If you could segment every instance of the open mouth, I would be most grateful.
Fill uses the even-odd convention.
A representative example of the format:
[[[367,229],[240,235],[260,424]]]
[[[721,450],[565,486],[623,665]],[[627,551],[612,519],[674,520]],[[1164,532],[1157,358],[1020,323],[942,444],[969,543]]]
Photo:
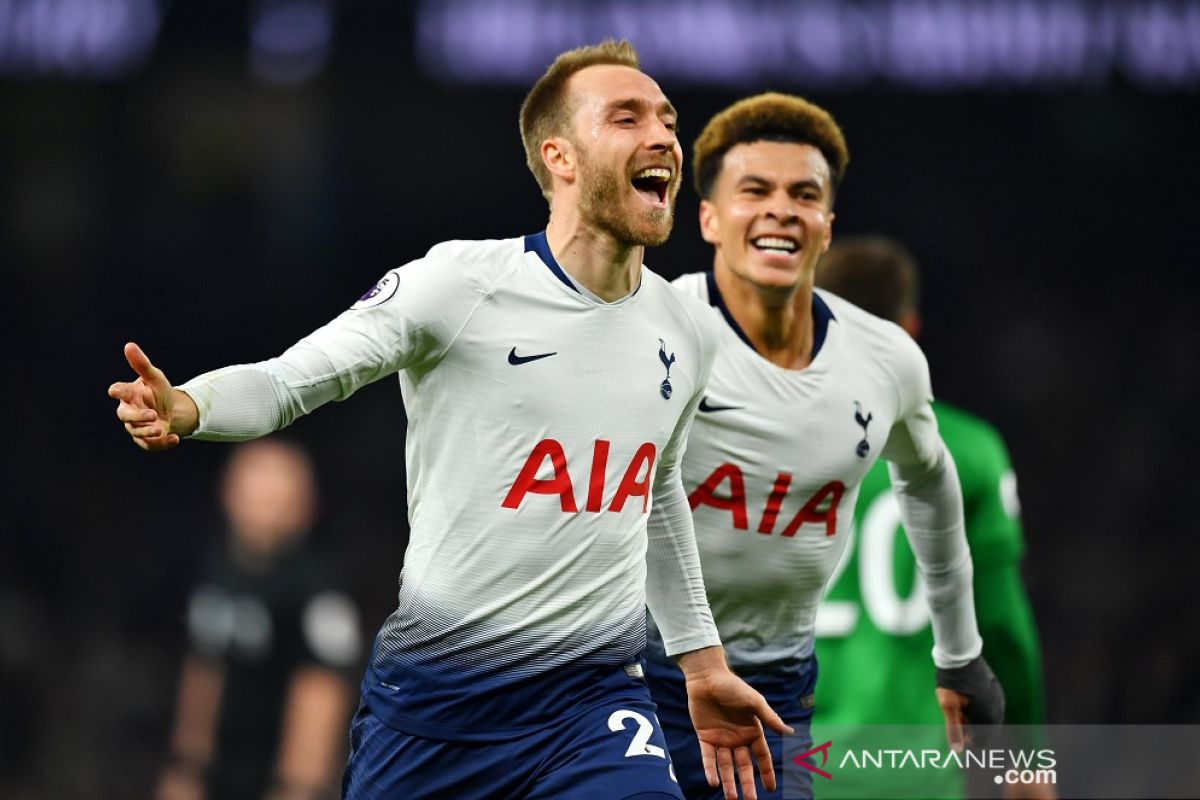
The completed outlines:
[[[661,207],[666,205],[668,191],[672,175],[672,170],[662,167],[650,167],[641,170],[632,177],[632,185],[638,194],[651,205]]]
[[[750,244],[756,249],[763,253],[775,255],[790,255],[799,250],[799,242],[789,237],[772,235],[756,237],[750,240]]]

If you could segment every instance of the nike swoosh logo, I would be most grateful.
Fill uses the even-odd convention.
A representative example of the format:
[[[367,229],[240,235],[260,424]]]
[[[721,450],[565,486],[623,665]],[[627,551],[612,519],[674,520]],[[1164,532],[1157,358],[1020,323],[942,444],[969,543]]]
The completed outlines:
[[[731,410],[738,410],[744,407],[728,406],[713,406],[708,404],[707,397],[703,397],[698,407],[699,411],[708,413]]]
[[[520,356],[516,354],[515,346],[513,347],[508,355],[508,363],[511,365],[519,365],[553,356],[557,354],[556,352],[545,353],[528,356]]]

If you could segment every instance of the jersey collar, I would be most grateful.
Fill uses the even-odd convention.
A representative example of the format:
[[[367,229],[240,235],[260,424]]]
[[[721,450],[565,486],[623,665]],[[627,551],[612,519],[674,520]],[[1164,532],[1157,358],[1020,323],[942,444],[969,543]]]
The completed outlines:
[[[558,263],[549,247],[545,230],[537,233],[524,236],[525,252],[534,252],[558,280],[572,290],[587,297],[591,300],[602,305],[612,305],[623,301],[637,294],[642,284],[640,273],[638,285],[630,294],[616,301],[609,302],[602,299],[583,287],[576,285]]]
[[[814,331],[811,359],[815,359],[825,342],[830,321],[837,321],[832,311],[822,298],[814,291],[812,295],[812,315]],[[748,337],[732,316],[719,291],[714,272],[710,271],[705,274],[708,296],[711,305],[717,308],[727,323],[744,343],[752,349],[755,349]]]
[[[525,252],[535,252],[556,278],[572,290],[578,293],[578,289],[558,263],[549,248],[546,231],[524,236]]]

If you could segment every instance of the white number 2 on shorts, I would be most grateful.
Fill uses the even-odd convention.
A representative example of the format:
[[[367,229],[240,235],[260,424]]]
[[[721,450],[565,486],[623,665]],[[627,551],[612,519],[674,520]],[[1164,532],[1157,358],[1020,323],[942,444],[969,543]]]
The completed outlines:
[[[654,729],[652,723],[643,715],[635,711],[626,709],[621,709],[612,713],[608,719],[608,728],[614,732],[625,730],[627,720],[636,721],[637,729],[625,753],[625,757],[643,756],[647,755],[666,758],[665,749],[649,742]]]

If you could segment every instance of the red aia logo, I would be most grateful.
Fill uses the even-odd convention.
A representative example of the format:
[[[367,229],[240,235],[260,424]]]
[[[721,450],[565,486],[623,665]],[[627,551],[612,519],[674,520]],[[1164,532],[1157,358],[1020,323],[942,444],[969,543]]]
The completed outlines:
[[[573,483],[567,468],[566,454],[561,444],[553,439],[545,439],[535,446],[502,503],[503,508],[517,509],[527,494],[559,495],[562,512],[579,513]],[[647,512],[656,452],[655,444],[647,442],[638,448],[619,483],[607,511],[620,512],[629,498],[642,497],[642,514]],[[595,441],[584,511],[601,513],[605,486],[605,478],[611,442],[600,439]],[[553,470],[553,478],[540,479],[536,477],[548,458]]]
[[[727,463],[719,466],[688,496],[692,510],[703,504],[731,512],[733,529],[748,530],[748,516],[743,473],[736,465]],[[841,481],[834,480],[821,487],[800,509],[781,533],[782,537],[793,537],[802,524],[809,522],[824,522],[827,537],[836,534],[838,506],[846,487]],[[784,499],[788,492],[792,478],[791,473],[779,472],[761,516],[757,531],[765,535],[772,535]],[[726,482],[730,485],[727,494],[717,495],[717,489]]]

